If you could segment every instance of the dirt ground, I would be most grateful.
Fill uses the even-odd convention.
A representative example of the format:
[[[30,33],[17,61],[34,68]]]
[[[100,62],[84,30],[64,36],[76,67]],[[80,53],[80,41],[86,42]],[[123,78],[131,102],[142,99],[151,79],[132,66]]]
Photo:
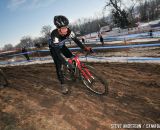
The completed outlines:
[[[5,88],[0,88],[0,130],[111,130],[115,129],[113,124],[141,124],[143,129],[146,129],[146,124],[160,124],[160,65],[152,64],[144,64],[132,63],[128,64],[124,63],[92,63],[91,65],[101,72],[109,83],[109,94],[102,97],[95,95],[90,92],[82,85],[78,82],[71,84],[71,93],[67,95],[61,94],[59,83],[57,79],[54,64],[49,64],[33,65],[23,66],[5,67],[3,69],[9,79],[10,86]],[[117,130],[125,130],[121,128]]]

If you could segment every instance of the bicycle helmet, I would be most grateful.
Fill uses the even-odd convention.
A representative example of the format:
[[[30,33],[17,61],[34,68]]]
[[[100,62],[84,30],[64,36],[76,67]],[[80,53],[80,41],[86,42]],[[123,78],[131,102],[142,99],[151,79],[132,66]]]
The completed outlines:
[[[57,28],[59,28],[63,27],[68,26],[69,22],[69,21],[66,17],[61,15],[58,15],[54,17],[54,23]]]

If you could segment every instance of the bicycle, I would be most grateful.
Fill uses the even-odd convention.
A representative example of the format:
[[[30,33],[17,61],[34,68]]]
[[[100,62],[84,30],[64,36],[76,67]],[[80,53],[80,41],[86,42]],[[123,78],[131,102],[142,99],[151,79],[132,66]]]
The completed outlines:
[[[4,87],[8,86],[9,83],[8,82],[7,78],[2,69],[0,69],[0,87]]]
[[[108,85],[107,80],[102,77],[102,74],[93,67],[85,64],[80,61],[78,55],[74,55],[72,58],[68,58],[68,65],[62,65],[61,71],[62,69],[63,75],[65,80],[75,82],[76,80],[80,80],[88,89],[89,90],[94,93],[98,95],[107,95],[108,93]],[[66,39],[58,43],[58,46],[63,46],[67,40],[68,42],[69,40],[69,39]]]

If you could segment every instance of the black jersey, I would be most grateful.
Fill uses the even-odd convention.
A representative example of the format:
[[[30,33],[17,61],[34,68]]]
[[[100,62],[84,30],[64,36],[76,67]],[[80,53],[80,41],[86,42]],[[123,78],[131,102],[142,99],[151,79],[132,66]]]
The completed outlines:
[[[66,39],[66,38],[70,38],[82,49],[86,48],[84,46],[72,31],[68,28],[67,34],[63,36],[59,34],[58,29],[53,30],[51,34],[51,39],[52,43],[50,44],[57,44],[62,41]]]

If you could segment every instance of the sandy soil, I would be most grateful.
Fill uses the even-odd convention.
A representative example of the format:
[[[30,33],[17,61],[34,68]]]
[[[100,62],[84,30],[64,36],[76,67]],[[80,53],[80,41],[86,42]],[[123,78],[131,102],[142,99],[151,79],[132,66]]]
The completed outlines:
[[[104,75],[109,84],[109,95],[101,97],[95,95],[90,92],[82,85],[78,82],[71,84],[71,93],[67,95],[61,94],[58,79],[57,81],[54,64],[48,64],[7,67],[3,68],[4,71],[9,79],[10,85],[9,87],[0,89],[0,130],[113,130],[113,124],[117,123],[122,124],[142,124],[144,129],[146,124],[155,124],[160,123],[160,65],[144,64],[139,64],[131,63],[133,64],[113,63],[98,64],[93,63],[92,65]],[[120,130],[125,130],[127,129],[121,128]]]

